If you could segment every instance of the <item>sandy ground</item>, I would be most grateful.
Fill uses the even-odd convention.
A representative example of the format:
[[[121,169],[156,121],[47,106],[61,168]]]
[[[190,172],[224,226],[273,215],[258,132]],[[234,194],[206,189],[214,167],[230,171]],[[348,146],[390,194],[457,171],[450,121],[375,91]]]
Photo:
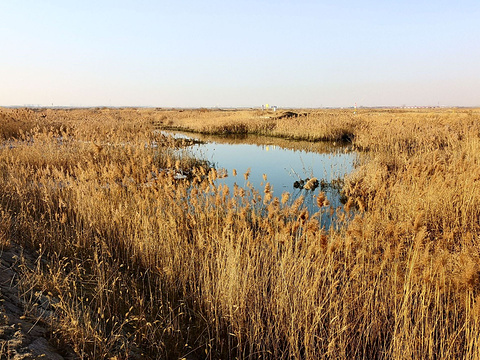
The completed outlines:
[[[0,266],[0,359],[10,359],[14,360],[29,359],[50,359],[54,360],[75,359],[74,353],[66,349],[56,349],[49,340],[48,318],[52,313],[53,309],[51,304],[53,300],[39,292],[34,294],[34,301],[36,312],[35,316],[31,315],[31,311],[26,314],[25,304],[22,300],[18,285],[18,276],[22,257],[25,264],[33,264],[33,257],[24,251],[20,246],[13,244],[7,248],[1,251]]]

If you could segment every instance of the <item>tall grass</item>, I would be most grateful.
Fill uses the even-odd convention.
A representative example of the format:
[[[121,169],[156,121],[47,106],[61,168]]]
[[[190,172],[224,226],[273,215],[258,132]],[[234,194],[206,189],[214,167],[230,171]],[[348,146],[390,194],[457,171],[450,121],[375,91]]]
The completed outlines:
[[[235,188],[233,192],[215,182],[217,172],[188,158],[171,158],[174,142],[151,131],[159,123],[187,121],[201,129],[224,117],[231,123],[241,118],[250,130],[249,116],[265,116],[254,112],[185,112],[125,109],[121,110],[100,109],[60,111],[34,112],[36,118],[23,120],[28,125],[0,149],[0,237],[37,250],[38,267],[25,271],[22,280],[24,291],[41,291],[54,299],[55,315],[51,323],[56,338],[69,344],[82,357],[194,358],[399,359],[479,358],[480,282],[479,236],[480,204],[479,180],[480,132],[478,112],[360,112],[356,117],[344,111],[314,112],[304,118],[282,119],[267,131],[271,134],[308,139],[341,138],[346,132],[355,147],[368,150],[368,161],[346,180],[345,191],[349,199],[345,209],[338,209],[339,226],[326,232],[322,228],[320,213],[308,214],[299,200],[287,207],[285,199],[273,198],[269,189]],[[175,180],[175,170],[191,168],[191,180]],[[317,193],[319,212],[329,211],[322,193]],[[354,219],[347,210],[356,207]]]
[[[307,113],[303,112],[277,112],[253,110],[231,111],[224,112],[220,111],[201,112],[193,110],[178,112],[166,112],[162,120],[152,120],[158,128],[191,131],[207,134],[251,134],[268,135],[298,140],[317,141],[325,140],[336,141],[342,140],[351,142],[356,120],[350,111],[311,111]]]

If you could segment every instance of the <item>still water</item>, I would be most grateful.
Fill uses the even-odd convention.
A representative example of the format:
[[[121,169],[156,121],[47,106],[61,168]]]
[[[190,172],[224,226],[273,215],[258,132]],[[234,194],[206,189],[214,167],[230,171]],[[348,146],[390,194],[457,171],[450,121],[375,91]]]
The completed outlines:
[[[338,145],[334,143],[312,143],[255,136],[233,137],[207,136],[183,133],[166,133],[165,134],[196,139],[203,142],[189,147],[184,151],[197,158],[208,161],[218,169],[225,169],[228,176],[217,181],[227,184],[232,191],[235,184],[246,189],[247,185],[244,174],[249,171],[248,181],[262,196],[266,181],[273,187],[273,195],[280,198],[284,192],[290,192],[290,203],[302,195],[305,199],[305,203],[311,213],[319,210],[314,197],[321,191],[324,191],[333,209],[342,205],[339,187],[345,175],[353,171],[357,160],[357,154],[348,147]],[[295,182],[315,177],[319,182],[318,188],[311,190],[294,187]],[[321,222],[327,226],[331,221],[325,217]]]

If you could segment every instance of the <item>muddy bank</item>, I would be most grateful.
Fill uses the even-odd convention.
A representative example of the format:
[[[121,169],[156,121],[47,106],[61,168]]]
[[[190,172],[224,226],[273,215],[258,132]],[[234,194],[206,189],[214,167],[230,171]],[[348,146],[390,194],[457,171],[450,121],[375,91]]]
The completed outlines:
[[[50,359],[54,360],[73,359],[77,358],[70,349],[57,347],[52,339],[52,333],[48,325],[49,317],[53,315],[54,310],[52,305],[56,301],[40,292],[34,292],[33,297],[29,303],[33,308],[26,312],[27,305],[24,300],[22,292],[19,287],[19,280],[22,266],[33,266],[34,257],[17,244],[12,244],[1,249],[0,268],[0,359],[12,359],[16,360],[29,359]]]

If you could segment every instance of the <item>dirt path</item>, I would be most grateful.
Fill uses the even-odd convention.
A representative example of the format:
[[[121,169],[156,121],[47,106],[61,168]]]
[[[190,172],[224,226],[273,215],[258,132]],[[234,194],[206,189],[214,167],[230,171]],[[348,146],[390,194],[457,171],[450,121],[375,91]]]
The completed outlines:
[[[18,287],[19,269],[22,257],[27,264],[33,264],[33,257],[22,251],[20,246],[13,244],[0,252],[0,359],[24,360],[31,359],[50,359],[55,360],[76,359],[71,351],[56,349],[49,341],[49,332],[45,323],[52,311],[51,300],[39,292],[35,293],[35,301],[37,310],[37,316],[25,316],[25,304],[21,299]]]

